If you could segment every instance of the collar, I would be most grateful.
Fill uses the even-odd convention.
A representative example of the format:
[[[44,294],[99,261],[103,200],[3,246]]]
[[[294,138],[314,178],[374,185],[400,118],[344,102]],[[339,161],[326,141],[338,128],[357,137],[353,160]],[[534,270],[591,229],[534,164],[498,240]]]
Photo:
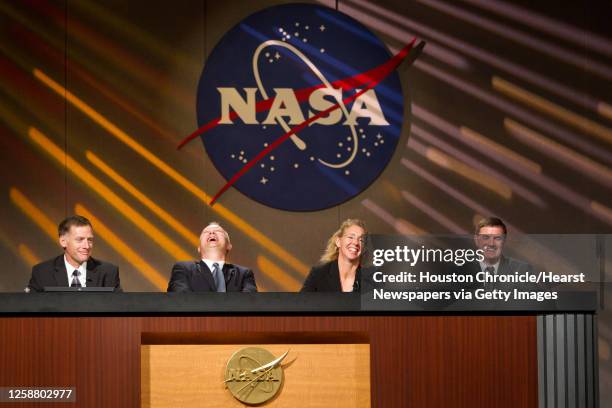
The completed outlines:
[[[82,276],[84,276],[87,270],[87,261],[83,262],[84,263],[80,264],[78,268],[75,268],[67,261],[65,253],[63,257],[64,261],[64,264],[67,272],[70,274],[76,269],[78,269]]]
[[[216,263],[219,265],[220,270],[223,270],[224,264],[225,266],[225,261],[215,261],[208,259],[202,259],[203,263],[204,262],[211,272],[213,271],[213,264]]]
[[[481,271],[485,271],[485,269],[489,267],[493,267],[494,269],[494,274],[497,274],[499,270],[499,266],[501,262],[501,258],[500,256],[500,260],[497,261],[497,263],[491,265],[484,262],[479,262],[480,264]]]

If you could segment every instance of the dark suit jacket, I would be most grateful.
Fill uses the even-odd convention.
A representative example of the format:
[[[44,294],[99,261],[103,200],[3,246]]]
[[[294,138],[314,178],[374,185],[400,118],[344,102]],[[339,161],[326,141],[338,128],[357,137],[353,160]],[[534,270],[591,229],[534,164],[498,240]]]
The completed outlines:
[[[63,254],[53,259],[51,259],[33,266],[31,278],[28,286],[31,291],[42,292],[44,287],[57,287],[70,286],[64,260]],[[87,269],[86,282],[86,287],[113,287],[117,290],[121,290],[118,267],[112,264],[94,259],[89,257],[86,268]]]
[[[528,271],[532,272],[533,270],[530,264],[521,260],[520,260],[502,255],[500,261],[499,268],[498,266],[497,274],[512,274],[515,272],[523,273]],[[473,262],[466,265],[471,273],[475,273],[482,271],[479,262]]]
[[[498,274],[512,274],[515,272],[523,273],[526,272],[533,272],[532,266],[528,263],[524,261],[509,257],[502,256],[500,262],[499,268],[498,270]]]
[[[167,291],[170,292],[217,292],[212,273],[204,261],[193,261],[179,262],[174,265],[172,269],[172,274]],[[224,275],[227,292],[257,292],[253,271],[243,266],[225,263],[222,270]]]
[[[513,274],[517,272],[520,274],[527,272],[533,273],[533,269],[531,265],[524,261],[502,255],[501,257],[499,266],[497,271],[497,275],[504,275]],[[524,290],[535,290],[538,288],[534,284],[524,283],[496,283],[494,284],[490,283],[485,286],[500,289],[508,290],[515,287]],[[463,273],[467,273],[471,274],[475,277],[477,272],[481,272],[481,268],[479,262],[472,262],[464,266]],[[482,284],[474,282],[473,288],[482,287]]]
[[[306,278],[300,292],[342,292],[339,269],[337,260],[335,260],[324,264],[313,267]],[[359,292],[360,290],[361,268],[359,267],[356,272],[355,282],[353,286],[353,292]]]

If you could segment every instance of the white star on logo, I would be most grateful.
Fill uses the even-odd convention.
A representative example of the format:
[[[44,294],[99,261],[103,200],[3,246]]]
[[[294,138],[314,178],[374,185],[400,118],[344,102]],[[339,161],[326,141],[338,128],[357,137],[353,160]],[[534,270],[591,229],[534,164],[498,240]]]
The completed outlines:
[[[264,177],[262,177],[260,181],[260,183],[265,185],[268,181],[268,179]]]
[[[322,31],[323,32],[326,28],[324,25],[322,25],[319,27],[320,31]]]

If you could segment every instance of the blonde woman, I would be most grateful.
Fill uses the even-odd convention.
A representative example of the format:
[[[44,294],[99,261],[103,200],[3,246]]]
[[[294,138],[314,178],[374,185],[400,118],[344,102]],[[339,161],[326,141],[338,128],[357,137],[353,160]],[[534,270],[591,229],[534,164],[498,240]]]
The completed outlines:
[[[338,292],[348,292],[359,291],[361,266],[361,260],[364,249],[364,245],[367,232],[364,221],[356,219],[348,219],[343,222],[338,230],[330,237],[325,251],[320,260],[320,264],[312,268],[303,285],[301,292],[327,291]]]

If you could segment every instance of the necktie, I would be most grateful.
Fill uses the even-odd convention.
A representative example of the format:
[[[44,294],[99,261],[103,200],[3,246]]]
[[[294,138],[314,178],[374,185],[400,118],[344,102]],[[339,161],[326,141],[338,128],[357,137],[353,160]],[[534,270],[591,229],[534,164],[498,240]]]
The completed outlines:
[[[82,286],[79,279],[78,278],[80,274],[80,272],[76,269],[75,269],[72,274],[72,275],[71,287],[82,287]]]
[[[213,270],[212,272],[213,276],[216,286],[216,291],[219,292],[226,292],[226,288],[224,278],[224,276],[220,268],[218,263],[213,263]]]
[[[489,275],[487,279],[494,279],[493,276],[495,276],[495,269],[493,266],[489,266],[485,268],[485,273],[486,271]],[[485,285],[486,288],[492,288],[495,284],[492,282],[486,282]]]

